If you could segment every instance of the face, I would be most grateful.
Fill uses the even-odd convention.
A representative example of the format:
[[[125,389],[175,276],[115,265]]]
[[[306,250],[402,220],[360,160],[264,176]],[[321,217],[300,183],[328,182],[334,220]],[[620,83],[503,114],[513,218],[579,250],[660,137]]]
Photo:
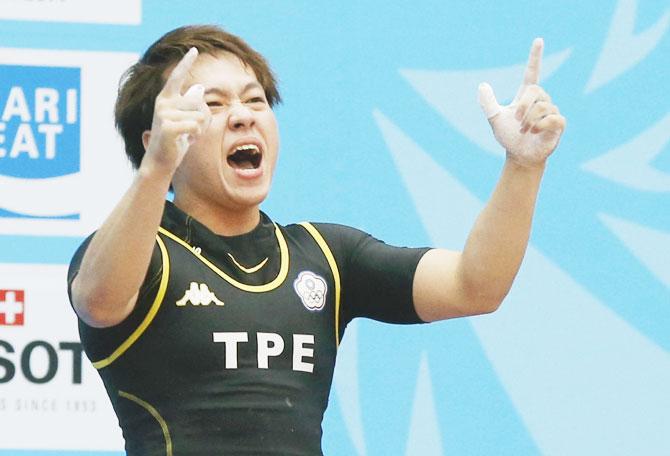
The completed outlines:
[[[184,86],[184,91],[194,84],[202,84],[205,89],[204,99],[211,112],[211,122],[208,128],[190,147],[173,178],[173,184],[176,201],[180,200],[206,207],[220,207],[230,211],[242,211],[258,207],[268,194],[278,154],[279,138],[276,118],[266,99],[264,91],[252,69],[247,67],[233,54],[222,52],[215,55],[203,54],[198,57]]]

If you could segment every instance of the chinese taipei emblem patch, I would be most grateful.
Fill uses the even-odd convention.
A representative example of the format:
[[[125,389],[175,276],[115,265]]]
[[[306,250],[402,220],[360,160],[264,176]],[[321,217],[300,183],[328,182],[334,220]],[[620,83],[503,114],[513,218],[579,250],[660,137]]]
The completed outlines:
[[[324,279],[310,271],[302,271],[294,282],[293,285],[296,292],[305,307],[311,311],[319,311],[323,309],[326,301],[327,285]]]

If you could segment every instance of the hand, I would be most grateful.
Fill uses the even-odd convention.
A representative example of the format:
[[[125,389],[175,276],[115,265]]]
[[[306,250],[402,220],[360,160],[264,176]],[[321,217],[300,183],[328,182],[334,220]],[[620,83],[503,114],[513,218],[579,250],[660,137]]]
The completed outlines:
[[[491,125],[494,135],[500,144],[506,149],[508,158],[521,165],[529,167],[542,166],[557,146],[566,125],[566,121],[545,91],[538,85],[543,47],[543,40],[537,37],[532,45],[522,84],[511,104],[504,106],[499,105],[490,85],[482,82],[479,87],[479,102]]]
[[[145,132],[145,143],[146,151],[142,165],[157,167],[169,173],[174,173],[186,154],[190,145],[197,140],[208,127],[211,120],[211,113],[204,100],[204,87],[199,84],[192,85],[182,96],[181,92],[190,70],[198,57],[198,52],[196,48],[191,48],[173,69],[163,88],[156,98],[152,123],[151,132]]]

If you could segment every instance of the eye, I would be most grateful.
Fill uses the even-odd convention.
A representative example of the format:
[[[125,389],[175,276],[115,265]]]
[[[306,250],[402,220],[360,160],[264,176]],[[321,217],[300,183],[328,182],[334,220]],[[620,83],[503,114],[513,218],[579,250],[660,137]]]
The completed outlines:
[[[248,99],[247,99],[246,103],[255,104],[265,104],[266,102],[265,98],[261,96],[255,96]]]
[[[224,105],[219,101],[208,101],[206,103],[208,107],[221,107]]]

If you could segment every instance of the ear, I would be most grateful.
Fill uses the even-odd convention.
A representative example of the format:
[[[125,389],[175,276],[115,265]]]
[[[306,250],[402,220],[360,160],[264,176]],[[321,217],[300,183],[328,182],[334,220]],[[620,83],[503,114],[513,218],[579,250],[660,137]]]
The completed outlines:
[[[142,141],[145,151],[147,150],[149,143],[151,135],[151,131],[149,130],[145,130],[142,134]]]

